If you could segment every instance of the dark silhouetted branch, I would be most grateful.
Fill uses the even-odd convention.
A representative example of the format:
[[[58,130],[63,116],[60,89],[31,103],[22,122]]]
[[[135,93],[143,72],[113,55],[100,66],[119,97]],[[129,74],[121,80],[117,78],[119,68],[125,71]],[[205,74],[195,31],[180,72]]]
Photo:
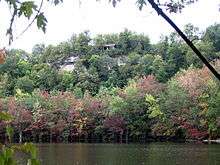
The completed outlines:
[[[148,0],[148,1],[156,11],[158,14],[159,15],[160,15],[171,25],[182,38],[191,48],[194,52],[199,58],[208,68],[214,75],[220,82],[220,75],[215,69],[206,59],[201,53],[187,37],[177,26],[162,10],[162,9],[158,7],[158,5],[153,1],[155,0]]]

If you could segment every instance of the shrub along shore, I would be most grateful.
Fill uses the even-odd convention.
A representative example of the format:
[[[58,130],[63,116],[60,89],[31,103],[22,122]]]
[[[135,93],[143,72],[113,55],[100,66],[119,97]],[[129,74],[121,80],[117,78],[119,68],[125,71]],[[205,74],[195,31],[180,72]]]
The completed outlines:
[[[28,141],[37,142],[133,142],[143,142],[155,140],[184,140],[189,139],[193,140],[214,139],[219,138],[219,119],[217,115],[219,112],[220,100],[219,83],[212,78],[212,76],[206,68],[199,69],[191,68],[187,70],[183,70],[165,84],[157,81],[153,75],[148,76],[131,80],[125,88],[113,88],[110,90],[106,88],[101,88],[98,94],[94,96],[86,92],[82,98],[75,96],[73,92],[65,92],[55,91],[51,92],[36,90],[30,94],[24,93],[20,90],[17,90],[16,96],[7,97],[0,100],[0,108],[11,115],[14,119],[9,123],[14,129],[13,142],[24,142]],[[1,122],[0,139],[4,141],[6,123]]]

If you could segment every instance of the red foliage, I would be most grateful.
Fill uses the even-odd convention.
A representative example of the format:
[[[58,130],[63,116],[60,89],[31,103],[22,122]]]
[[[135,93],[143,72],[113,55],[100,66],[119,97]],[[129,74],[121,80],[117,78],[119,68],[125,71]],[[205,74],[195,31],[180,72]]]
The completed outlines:
[[[208,136],[208,132],[206,131],[199,130],[198,128],[189,122],[184,118],[180,117],[174,117],[173,115],[172,120],[175,124],[179,125],[179,127],[185,129],[187,133],[187,138],[192,139],[199,140],[203,139]]]
[[[35,117],[38,117],[34,119],[36,120],[32,121],[31,125],[24,131],[31,131],[29,130],[33,131],[37,131],[35,132],[47,130],[47,125],[48,121],[46,115],[42,112],[46,110],[43,109],[39,109],[41,110],[38,110],[38,116]]]
[[[51,126],[50,131],[55,134],[59,134],[66,128],[67,124],[65,120],[59,119],[59,120],[55,122],[53,126]]]
[[[188,138],[192,139],[196,139],[199,140],[203,139],[208,136],[208,132],[206,131],[201,131],[197,128],[193,127],[190,123],[185,122],[183,123],[182,123],[181,127],[185,129],[186,129],[188,136]]]
[[[27,111],[26,107],[17,103],[16,102],[15,98],[9,98],[7,108],[8,106],[8,111],[7,111],[13,118],[12,123],[14,126],[16,128],[20,130],[24,130],[32,121],[32,114],[28,109]]]
[[[123,117],[116,116],[112,116],[107,118],[104,120],[104,127],[108,129],[113,132],[123,134],[123,132],[125,128],[125,119],[124,121]]]
[[[74,109],[70,109],[68,112],[67,121],[69,131],[70,129],[70,134],[73,135],[78,135],[82,134],[82,129],[85,124],[85,119],[80,115],[79,111],[77,111]]]
[[[72,135],[77,135],[81,134],[84,123],[84,121],[83,117],[80,113],[83,107],[82,105],[82,101],[78,99],[76,99],[72,93],[66,92],[62,92],[57,95],[53,96],[54,95],[48,95],[47,91],[43,96],[41,95],[44,100],[43,99],[43,104],[50,104],[49,105],[50,109],[41,108],[37,109],[34,115],[35,119],[32,123],[28,129],[29,130],[41,132],[45,132],[45,131],[49,132],[53,134],[61,134],[64,130],[68,130],[68,132]]]
[[[102,100],[101,100],[97,98],[95,98],[89,95],[86,95],[83,100],[83,108],[86,113],[90,113],[96,115],[94,114],[101,113],[102,111],[105,107],[105,106]]]

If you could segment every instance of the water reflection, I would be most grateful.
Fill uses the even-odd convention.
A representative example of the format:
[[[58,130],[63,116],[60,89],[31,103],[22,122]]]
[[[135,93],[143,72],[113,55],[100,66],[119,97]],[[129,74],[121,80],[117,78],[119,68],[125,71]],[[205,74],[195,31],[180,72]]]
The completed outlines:
[[[146,165],[192,165],[220,165],[220,145],[186,144],[164,143],[137,144],[135,144],[80,144],[44,144],[38,145],[39,151],[39,157],[42,162],[42,165]]]

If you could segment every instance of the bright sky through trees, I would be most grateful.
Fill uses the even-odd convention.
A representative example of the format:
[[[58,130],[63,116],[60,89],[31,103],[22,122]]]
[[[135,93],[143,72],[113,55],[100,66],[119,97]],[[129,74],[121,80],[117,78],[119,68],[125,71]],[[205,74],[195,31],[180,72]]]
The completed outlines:
[[[114,8],[109,4],[107,0],[103,0],[100,2],[96,2],[96,0],[82,0],[80,5],[78,0],[72,1],[65,0],[64,3],[56,7],[49,6],[48,4],[43,7],[48,20],[47,32],[45,35],[42,31],[38,30],[35,24],[23,35],[18,39],[14,41],[10,48],[20,48],[30,52],[34,44],[38,43],[55,44],[68,39],[74,33],[79,33],[85,30],[90,30],[92,35],[103,33],[122,32],[126,27],[130,30],[149,35],[153,42],[158,41],[161,35],[169,33],[172,29],[163,19],[156,14],[151,7],[145,8],[141,11],[138,10],[134,0],[125,0],[118,4],[116,8]],[[192,5],[183,10],[182,14],[172,14],[171,17],[180,27],[182,27],[189,22],[203,30],[208,26],[215,23],[219,23],[220,18],[220,14],[218,10],[219,6],[219,0],[213,0],[209,1],[205,0],[200,0],[199,2]],[[9,24],[9,15],[11,14],[6,4],[2,1],[0,8],[0,12],[5,13],[0,15],[1,24],[0,25],[0,47],[6,46],[8,42],[8,39],[5,34]],[[28,22],[25,20],[18,20],[15,25],[14,30],[15,38],[26,26]]]

